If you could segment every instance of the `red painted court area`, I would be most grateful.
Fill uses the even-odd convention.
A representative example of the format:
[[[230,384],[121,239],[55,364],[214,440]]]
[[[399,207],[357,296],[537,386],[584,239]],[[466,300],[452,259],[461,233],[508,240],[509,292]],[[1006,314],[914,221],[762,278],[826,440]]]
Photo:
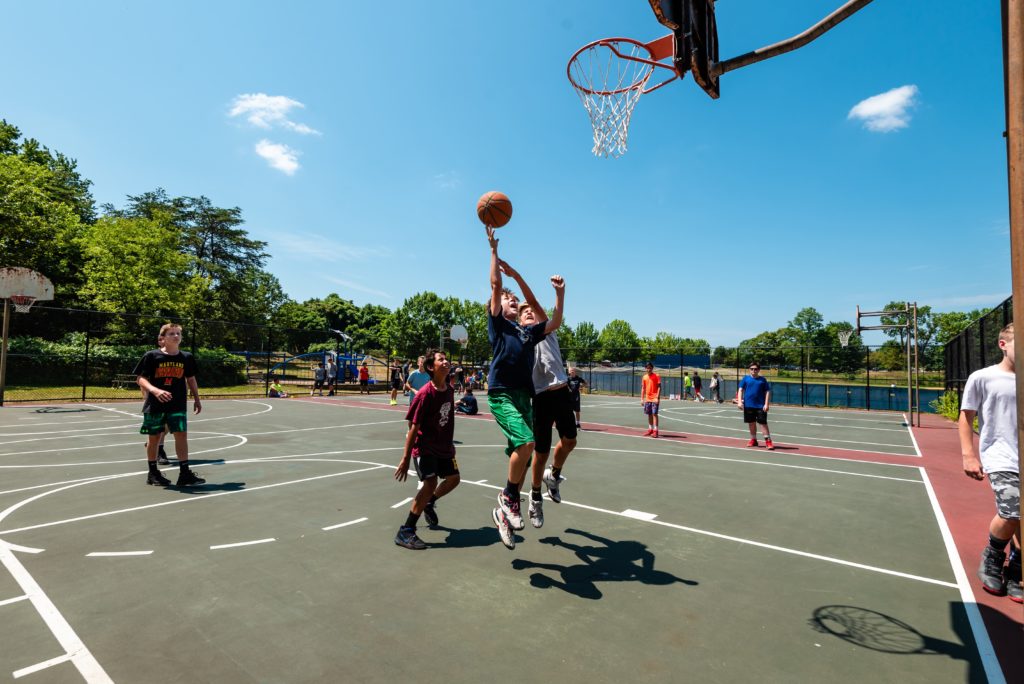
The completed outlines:
[[[922,455],[922,463],[934,488],[942,513],[948,524],[977,603],[986,608],[981,613],[1007,682],[1024,682],[1024,660],[1021,656],[1024,619],[1024,607],[1004,597],[993,596],[983,590],[976,574],[982,548],[986,545],[988,526],[995,512],[992,492],[987,481],[974,481],[963,473],[956,424],[935,415],[922,415],[920,426],[912,429]]]

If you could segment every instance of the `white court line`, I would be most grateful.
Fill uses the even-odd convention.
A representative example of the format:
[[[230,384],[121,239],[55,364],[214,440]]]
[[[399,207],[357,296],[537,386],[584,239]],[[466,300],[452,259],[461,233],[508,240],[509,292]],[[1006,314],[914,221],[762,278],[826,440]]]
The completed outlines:
[[[788,554],[898,577],[951,588],[957,588],[957,584],[935,579],[849,561],[843,559],[821,555],[733,536],[657,520],[641,520],[650,524],[659,525],[692,533]],[[587,505],[570,501],[563,498],[561,504],[610,515],[638,519],[624,513]],[[482,485],[489,488],[501,490],[502,486]]]
[[[413,501],[413,497],[409,497],[391,506],[392,509],[396,509],[401,507]]]
[[[23,595],[15,597],[8,599],[0,600],[0,606],[8,605],[28,599],[28,595]]]
[[[215,550],[238,547],[261,544],[275,542],[277,538],[265,538],[263,539],[217,545],[211,545],[209,550]]]
[[[322,528],[323,531],[328,531],[348,526],[362,522],[368,520],[367,516],[354,520]]]
[[[989,684],[1005,684],[1006,680],[991,642],[966,573],[947,522],[926,471],[922,466],[920,471],[945,547],[967,617]]]
[[[813,423],[805,421],[798,421],[780,420],[773,417],[774,409],[769,412],[769,415],[771,424],[790,424],[819,427],[826,427],[838,429],[883,431],[900,432],[905,431],[903,426],[891,428],[883,427],[874,427],[855,425],[846,425],[834,423]],[[694,413],[685,409],[670,408],[660,411],[660,416],[667,413],[678,414],[688,414],[692,417],[708,417],[725,411],[724,409],[720,411],[711,413]],[[836,440],[839,441],[852,441],[850,440]]]
[[[71,627],[39,585],[14,554],[9,544],[0,539],[0,561],[28,597],[35,609],[65,652],[58,662],[71,661],[88,684],[114,684],[112,680]],[[49,666],[57,662],[48,661],[14,672],[13,675],[16,679]]]
[[[621,514],[626,517],[647,521],[652,521],[657,518],[657,514],[648,513],[631,509],[627,509],[621,512]]]
[[[12,673],[13,679],[18,679],[25,676],[71,660],[71,654],[66,654],[35,664],[35,665],[17,670]]]
[[[839,470],[827,469],[765,461],[702,456],[683,454],[632,450],[627,453],[650,455],[655,455],[686,459],[717,461],[776,467],[808,470],[817,472],[837,474],[876,479],[890,480],[920,484],[921,480]],[[622,453],[622,450],[613,449],[576,446],[575,451],[588,451]],[[742,447],[728,447],[733,448],[742,449]],[[860,463],[860,461],[851,461],[855,463]]]
[[[59,467],[74,467],[139,462],[140,458],[144,458],[144,449],[139,441],[134,442],[99,445],[87,447],[77,447],[41,450],[0,453],[0,457],[19,456],[46,453],[57,453],[71,451],[81,451],[93,449],[110,449],[138,445],[143,453],[142,457],[137,456],[133,458],[108,461],[103,461],[60,463],[0,464],[0,469],[50,468]],[[189,437],[189,443],[196,441],[234,437],[242,441],[235,444],[210,450],[190,451],[190,456],[244,445],[247,441],[244,436],[225,433],[213,433],[197,432],[196,434],[213,434],[209,437]]]
[[[138,551],[105,552],[91,552],[85,555],[88,557],[116,557],[139,556],[145,556],[153,554],[153,550],[142,550]]]
[[[912,441],[913,446],[918,457],[922,457],[922,452],[921,452],[912,428],[912,425],[910,421],[906,421],[906,416],[904,413],[904,419],[906,422],[906,428],[909,434]]]
[[[408,422],[403,419],[362,423],[343,425],[320,426],[309,428],[302,428],[264,432],[241,433],[249,437],[272,435],[295,432],[306,432],[324,430],[341,429],[354,427],[371,426],[393,423],[403,423]]]

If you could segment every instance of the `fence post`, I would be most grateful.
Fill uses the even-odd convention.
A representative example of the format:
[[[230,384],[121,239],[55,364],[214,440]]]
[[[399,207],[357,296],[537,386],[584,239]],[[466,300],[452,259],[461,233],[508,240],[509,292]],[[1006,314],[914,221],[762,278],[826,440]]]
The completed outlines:
[[[85,349],[83,362],[82,393],[81,397],[83,402],[86,400],[89,365],[90,339],[91,335],[91,314],[87,312],[86,323],[86,328]]]
[[[264,396],[269,396],[269,384],[270,374],[272,367],[272,351],[273,347],[272,342],[272,327],[268,326],[267,331],[267,364],[264,381],[265,385],[264,392]]]
[[[871,410],[871,396],[870,391],[871,387],[870,382],[870,347],[865,344],[866,358],[866,409]]]
[[[805,359],[806,347],[801,346],[801,357],[800,361],[801,365],[801,388],[800,392],[801,398],[801,406],[803,407],[805,404],[805,380],[804,376],[805,372]]]
[[[636,361],[637,360],[633,359],[631,369],[630,396],[633,397],[635,396],[635,379]]]

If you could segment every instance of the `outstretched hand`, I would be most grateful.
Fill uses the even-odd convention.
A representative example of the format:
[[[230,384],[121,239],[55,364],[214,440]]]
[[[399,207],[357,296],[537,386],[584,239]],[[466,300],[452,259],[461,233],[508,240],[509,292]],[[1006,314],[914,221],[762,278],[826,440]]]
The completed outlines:
[[[565,282],[563,277],[558,274],[551,276],[550,280],[552,285],[557,292],[564,290],[565,286]]]
[[[496,228],[492,226],[486,226],[486,230],[488,238],[489,245],[492,251],[496,250],[498,245],[499,240],[495,236],[495,232]]]
[[[498,265],[500,270],[502,274],[514,278],[514,279],[518,277],[518,272],[505,261],[500,259],[499,260]]]

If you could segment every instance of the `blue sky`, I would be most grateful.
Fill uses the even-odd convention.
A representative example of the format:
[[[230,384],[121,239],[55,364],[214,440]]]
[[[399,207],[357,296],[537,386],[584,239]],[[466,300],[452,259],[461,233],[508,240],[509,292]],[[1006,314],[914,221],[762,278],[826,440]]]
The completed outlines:
[[[806,48],[722,76],[720,100],[713,101],[688,78],[642,97],[634,112],[627,153],[617,160],[594,157],[589,120],[566,77],[565,62],[577,48],[600,37],[623,36],[649,41],[664,34],[645,0],[314,2],[37,2],[8,4],[0,53],[0,117],[77,160],[98,201],[122,204],[125,196],[163,187],[173,195],[206,195],[218,206],[241,206],[251,236],[269,242],[270,268],[292,298],[299,300],[336,293],[355,302],[395,307],[420,290],[484,301],[488,295],[486,239],[473,209],[480,193],[498,188],[514,201],[514,220],[500,232],[502,255],[524,274],[545,304],[553,300],[547,277],[560,272],[567,280],[567,322],[628,320],[642,336],[664,331],[726,345],[785,324],[802,306],[814,306],[829,320],[853,320],[855,305],[874,311],[893,298],[915,300],[941,311],[993,306],[1010,293],[999,2],[877,0]],[[842,4],[843,0],[725,0],[717,12],[722,59],[799,34]]]

